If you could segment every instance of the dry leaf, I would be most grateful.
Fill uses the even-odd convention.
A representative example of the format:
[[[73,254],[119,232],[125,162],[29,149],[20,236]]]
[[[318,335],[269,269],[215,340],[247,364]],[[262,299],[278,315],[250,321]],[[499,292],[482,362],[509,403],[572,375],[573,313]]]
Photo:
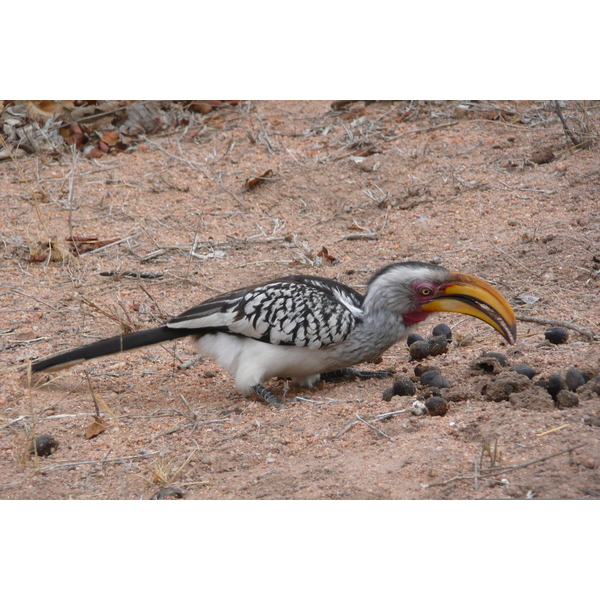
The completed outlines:
[[[260,176],[247,179],[244,186],[244,189],[249,190],[253,189],[255,187],[259,184],[273,177],[273,170],[269,169],[264,173]]]
[[[117,132],[111,131],[107,131],[103,133],[100,141],[110,147],[114,147],[119,141],[119,137]]]
[[[107,429],[107,427],[104,422],[100,419],[96,417],[95,421],[86,428],[85,433],[85,438],[90,439],[97,436],[103,432]]]
[[[108,240],[100,240],[94,236],[67,236],[66,241],[70,243],[72,247],[72,252],[79,254],[83,254],[115,242],[120,238]]]
[[[324,246],[323,246],[321,251],[317,252],[317,256],[322,258],[324,262],[328,262],[332,264],[334,264],[338,262],[336,258],[329,254],[328,249]]]

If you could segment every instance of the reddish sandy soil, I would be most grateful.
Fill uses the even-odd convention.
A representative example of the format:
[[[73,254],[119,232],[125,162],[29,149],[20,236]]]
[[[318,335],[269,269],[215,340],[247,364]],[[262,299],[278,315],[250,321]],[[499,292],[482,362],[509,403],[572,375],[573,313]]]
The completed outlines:
[[[560,409],[542,389],[526,383],[521,391],[492,402],[483,392],[512,365],[524,362],[538,371],[534,381],[576,367],[592,377],[600,373],[600,259],[599,152],[597,144],[573,146],[550,102],[354,102],[333,110],[330,102],[240,102],[208,112],[186,112],[174,103],[159,104],[164,124],[145,136],[131,134],[126,151],[89,159],[64,147],[62,153],[32,152],[0,162],[2,265],[0,287],[0,499],[146,499],[167,487],[178,488],[185,499],[408,499],[594,498],[600,496],[600,397],[591,384],[576,391],[578,405]],[[360,290],[371,273],[388,263],[406,260],[430,261],[487,279],[509,299],[518,316],[572,323],[567,344],[551,345],[544,339],[545,324],[519,320],[519,341],[509,347],[492,328],[472,318],[438,313],[419,327],[423,336],[442,321],[454,328],[450,352],[422,362],[437,366],[453,387],[445,391],[451,407],[445,416],[413,415],[408,410],[380,420],[381,415],[410,408],[415,397],[381,398],[390,381],[376,380],[320,384],[310,392],[272,380],[266,385],[287,402],[281,410],[237,394],[230,376],[207,359],[197,361],[187,339],[98,360],[28,384],[26,362],[130,329],[152,327],[215,294],[287,274],[304,273],[334,278]],[[600,103],[565,103],[563,113],[579,142],[598,131]],[[379,367],[410,376],[423,394],[404,341],[385,353]],[[69,235],[121,241],[90,253],[73,254]],[[488,350],[507,354],[509,366],[488,374],[472,364]],[[32,438],[52,435],[59,445],[51,456],[30,456]],[[105,430],[90,438],[97,410]],[[246,181],[268,173],[266,180],[248,188]],[[103,131],[116,131],[120,124],[106,122]]]

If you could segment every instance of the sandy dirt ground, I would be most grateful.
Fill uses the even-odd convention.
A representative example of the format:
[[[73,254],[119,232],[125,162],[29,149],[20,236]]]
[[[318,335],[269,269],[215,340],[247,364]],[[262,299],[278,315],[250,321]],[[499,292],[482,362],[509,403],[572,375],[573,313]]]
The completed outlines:
[[[129,105],[101,118],[84,120],[87,142],[74,126],[63,125],[54,151],[29,146],[16,153],[15,132],[27,123],[15,107],[0,114],[4,135],[0,166],[1,223],[0,336],[0,499],[149,499],[155,497],[194,499],[419,499],[596,498],[600,496],[600,390],[591,382],[577,389],[570,405],[556,403],[536,382],[575,367],[591,378],[600,374],[600,159],[595,137],[600,121],[600,103],[562,103],[562,114],[573,139],[567,135],[553,102],[418,102],[243,101],[219,104],[150,103],[150,123]],[[517,344],[510,346],[487,324],[461,315],[436,314],[418,328],[426,336],[437,323],[447,323],[454,333],[449,352],[420,362],[437,367],[452,387],[441,391],[451,405],[444,417],[410,413],[415,396],[381,400],[389,380],[322,383],[308,391],[274,379],[266,385],[286,402],[280,410],[237,394],[231,377],[208,359],[197,360],[187,339],[97,360],[31,383],[25,368],[29,361],[122,332],[153,327],[215,294],[288,274],[310,274],[334,278],[361,291],[369,275],[388,263],[416,259],[480,276],[507,296],[519,318]],[[405,342],[390,349],[376,367],[411,377],[420,398],[428,393],[417,377]],[[572,324],[566,344],[550,344],[543,334],[553,320]],[[30,455],[32,440],[47,434],[58,444],[49,456]],[[488,371],[477,366],[479,357],[490,351],[506,354],[508,363]],[[507,369],[523,362],[536,370],[533,380],[516,380]],[[78,150],[59,143],[70,135]]]

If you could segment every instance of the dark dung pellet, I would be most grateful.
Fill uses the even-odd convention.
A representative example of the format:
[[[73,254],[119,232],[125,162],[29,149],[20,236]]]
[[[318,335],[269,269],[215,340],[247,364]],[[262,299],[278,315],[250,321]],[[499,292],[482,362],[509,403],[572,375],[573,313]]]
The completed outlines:
[[[485,356],[496,359],[501,366],[506,366],[508,362],[508,360],[507,356],[501,353],[495,352],[488,352]]]
[[[420,364],[416,364],[414,368],[414,374],[418,377],[420,378],[424,373],[431,371],[440,371],[437,367]]]
[[[558,327],[554,327],[546,330],[544,334],[545,338],[551,343],[556,345],[566,343],[568,339],[569,335],[565,329]]]
[[[445,335],[441,334],[434,337],[430,337],[428,340],[429,344],[429,356],[436,356],[444,353],[448,351],[448,339]]]
[[[548,382],[546,388],[548,392],[552,397],[556,403],[558,393],[563,390],[567,389],[566,383],[562,375],[558,374],[553,374],[548,378]]]
[[[444,399],[438,396],[433,396],[425,401],[425,406],[429,414],[435,416],[443,416],[448,412],[449,406],[448,402]]]
[[[523,363],[515,365],[508,370],[513,371],[518,374],[527,376],[531,380],[536,374],[536,370],[532,367]]]
[[[562,390],[557,394],[556,403],[557,408],[567,408],[574,407],[579,405],[579,400],[576,394],[567,390]]]
[[[431,346],[429,340],[418,340],[412,344],[409,348],[409,352],[411,357],[415,360],[421,360],[428,357],[430,354]]]
[[[423,340],[424,338],[420,335],[416,333],[410,333],[407,338],[407,345],[410,347],[414,342]]]
[[[440,372],[436,371],[428,371],[421,376],[420,379],[421,384],[439,388],[449,388],[451,387],[447,380],[442,376]]]
[[[415,385],[407,376],[399,375],[394,378],[393,387],[392,387],[394,395],[403,396],[410,396],[414,395],[415,391]]]
[[[394,389],[391,387],[385,390],[382,395],[382,401],[386,401],[387,402],[391,401],[395,394],[394,393]]]
[[[578,369],[574,368],[569,368],[566,373],[565,378],[565,382],[568,389],[572,392],[576,391],[578,388],[586,383],[586,377],[584,373]]]
[[[442,323],[435,326],[432,331],[432,336],[444,335],[449,342],[452,338],[452,330],[446,323]]]
[[[54,437],[50,435],[42,435],[37,437],[36,437],[31,446],[30,451],[32,454],[36,454],[39,456],[49,456],[55,452],[59,445],[58,441]]]

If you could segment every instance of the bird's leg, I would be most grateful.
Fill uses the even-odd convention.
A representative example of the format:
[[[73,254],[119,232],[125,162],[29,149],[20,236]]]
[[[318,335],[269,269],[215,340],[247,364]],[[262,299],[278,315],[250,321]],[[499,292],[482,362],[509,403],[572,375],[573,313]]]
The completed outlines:
[[[283,404],[277,397],[264,387],[259,384],[252,387],[253,391],[263,400],[268,404],[275,407],[281,407]]]
[[[393,372],[381,370],[360,370],[350,367],[343,368],[321,374],[320,377],[321,381],[336,381],[341,379],[356,378],[362,379],[381,378],[391,377],[395,374]]]

